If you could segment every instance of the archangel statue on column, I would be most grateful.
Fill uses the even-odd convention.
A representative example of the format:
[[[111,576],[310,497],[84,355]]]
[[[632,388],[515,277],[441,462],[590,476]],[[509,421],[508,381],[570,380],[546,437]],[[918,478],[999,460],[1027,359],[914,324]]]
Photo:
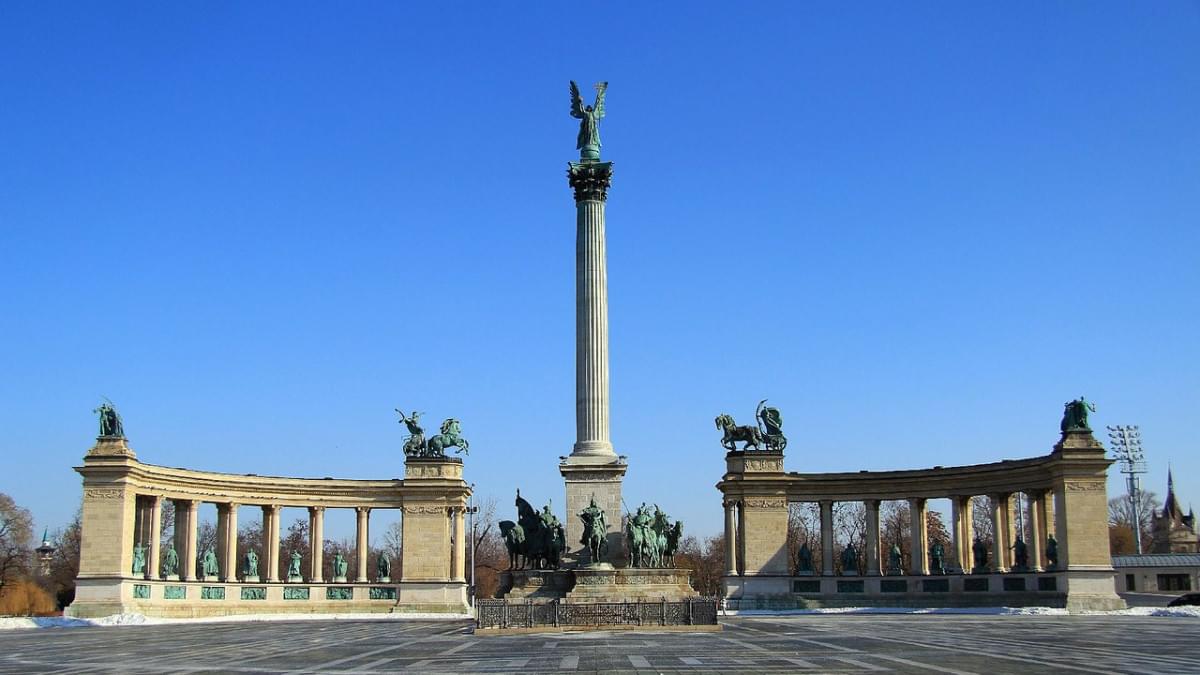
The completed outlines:
[[[595,86],[597,93],[593,106],[585,106],[579,89],[575,81],[570,81],[571,99],[571,116],[581,120],[579,133],[577,139],[577,147],[580,151],[580,160],[591,161],[598,161],[600,157],[600,151],[601,145],[599,133],[599,120],[605,116],[605,96],[608,82],[598,82]]]

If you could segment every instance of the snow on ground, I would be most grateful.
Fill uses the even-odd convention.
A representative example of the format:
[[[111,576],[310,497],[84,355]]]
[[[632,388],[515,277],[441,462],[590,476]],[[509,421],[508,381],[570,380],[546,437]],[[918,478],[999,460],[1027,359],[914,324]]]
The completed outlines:
[[[342,614],[256,614],[184,619],[172,619],[148,617],[140,614],[127,613],[92,619],[82,619],[66,617],[0,617],[0,630],[30,628],[68,628],[77,627],[239,622],[316,621],[360,620],[389,621],[419,620],[426,621],[463,621],[472,619],[471,615],[425,613],[409,614],[348,613]],[[1059,608],[1036,607],[913,608],[895,607],[848,607],[787,610],[746,610],[725,612],[721,616],[780,616],[857,614],[880,615],[918,615],[1067,616],[1067,610]],[[1173,608],[1141,607],[1105,612],[1089,612],[1085,614],[1097,616],[1132,616],[1200,618],[1200,606]]]
[[[325,614],[259,614],[222,616],[199,618],[156,618],[133,613],[127,613],[91,619],[82,619],[66,617],[0,617],[0,630],[24,628],[57,628],[103,626],[148,625],[199,623],[248,622],[361,620],[406,621],[410,620],[433,621],[445,620],[456,621],[471,620],[472,616],[464,614],[426,613],[399,614],[357,613]]]

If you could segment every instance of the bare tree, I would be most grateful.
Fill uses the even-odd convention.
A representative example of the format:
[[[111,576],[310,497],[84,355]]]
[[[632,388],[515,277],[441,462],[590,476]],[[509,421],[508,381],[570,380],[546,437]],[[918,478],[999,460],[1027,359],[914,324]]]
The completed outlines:
[[[724,552],[725,544],[724,535],[721,534],[701,540],[693,535],[685,536],[680,543],[675,558],[676,565],[680,568],[692,570],[691,581],[693,588],[703,596],[713,597],[721,594],[721,578],[725,570],[725,559]]]
[[[835,569],[841,571],[842,564],[841,555],[847,544],[853,545],[858,554],[857,559],[857,570],[852,570],[853,574],[862,574],[865,570],[866,563],[865,556],[866,512],[865,505],[861,502],[835,502],[833,509],[833,520],[834,540],[840,543],[834,544],[834,553]]]
[[[972,500],[972,526],[974,537],[980,540],[990,548],[994,540],[994,531],[991,514],[992,510],[992,499],[988,496],[974,496]]]
[[[51,540],[55,549],[50,565],[50,573],[44,581],[47,591],[54,596],[59,610],[73,602],[75,593],[75,580],[78,574],[81,545],[81,511],[77,511],[71,523],[53,533]]]
[[[1141,522],[1139,530],[1141,537],[1143,551],[1149,551],[1153,541],[1153,522],[1155,517],[1163,508],[1154,491],[1142,490],[1138,492],[1139,498],[1137,520]],[[1108,500],[1108,515],[1110,527],[1116,526],[1126,528],[1129,532],[1131,543],[1135,520],[1133,506],[1128,495],[1123,495]],[[1130,554],[1136,549],[1129,550]]]
[[[798,565],[799,552],[803,546],[807,545],[815,560],[819,560],[820,520],[819,504],[811,502],[789,502],[788,510],[787,548],[789,564],[794,568]],[[720,535],[723,541],[724,535]]]
[[[33,520],[29,511],[16,505],[13,499],[6,494],[0,492],[0,594],[5,593],[5,586],[27,573],[32,548],[31,543]]]

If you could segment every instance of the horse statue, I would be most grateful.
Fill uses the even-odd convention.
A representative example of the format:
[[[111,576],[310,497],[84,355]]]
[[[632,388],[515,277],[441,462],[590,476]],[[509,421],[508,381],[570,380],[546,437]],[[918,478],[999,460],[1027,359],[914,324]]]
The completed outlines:
[[[757,427],[746,425],[738,426],[730,414],[722,413],[715,418],[716,428],[723,430],[724,435],[721,441],[722,446],[729,451],[736,451],[736,442],[744,442],[743,450],[748,451],[752,449],[759,450],[764,441],[762,432]]]
[[[505,519],[498,524],[509,556],[509,570],[524,569],[526,564],[525,551],[526,540],[523,528],[518,524]]]
[[[469,454],[469,445],[466,439],[461,436],[461,428],[459,420],[452,418],[448,418],[441,424],[440,433],[430,438],[427,443],[427,456],[439,457],[445,455],[445,448],[457,447],[456,454]]]
[[[654,518],[643,504],[628,522],[627,529],[631,562],[634,567],[655,567],[658,555],[658,534],[653,528]]]
[[[584,526],[580,544],[586,547],[590,555],[589,561],[594,564],[601,562],[608,550],[607,537],[608,527],[604,511],[597,506],[593,494],[589,506],[579,514]]]
[[[683,536],[683,521],[677,520],[667,533],[666,540],[666,545],[663,554],[664,567],[675,567],[674,555],[678,552],[678,548]]]
[[[652,567],[664,567],[664,558],[671,526],[669,519],[665,513],[655,505],[655,514],[652,529],[654,533],[654,549],[652,555]]]

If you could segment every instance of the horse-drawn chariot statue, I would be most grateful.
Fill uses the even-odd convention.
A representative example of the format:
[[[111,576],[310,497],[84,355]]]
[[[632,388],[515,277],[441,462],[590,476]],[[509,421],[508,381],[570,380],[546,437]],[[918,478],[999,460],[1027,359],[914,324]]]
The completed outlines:
[[[444,457],[446,448],[455,447],[456,454],[469,454],[469,443],[461,434],[461,422],[454,418],[448,418],[442,422],[439,434],[427,439],[419,420],[422,413],[415,411],[408,417],[403,411],[396,409],[401,418],[399,422],[405,425],[410,434],[405,440],[403,448],[404,454],[408,457],[424,458],[429,457]]]
[[[743,451],[759,450],[782,453],[788,442],[782,431],[782,416],[778,408],[766,406],[766,398],[759,403],[755,416],[759,426],[737,425],[731,415],[722,412],[715,420],[716,427],[723,431],[722,446],[729,451],[738,450],[736,443],[741,442]]]

